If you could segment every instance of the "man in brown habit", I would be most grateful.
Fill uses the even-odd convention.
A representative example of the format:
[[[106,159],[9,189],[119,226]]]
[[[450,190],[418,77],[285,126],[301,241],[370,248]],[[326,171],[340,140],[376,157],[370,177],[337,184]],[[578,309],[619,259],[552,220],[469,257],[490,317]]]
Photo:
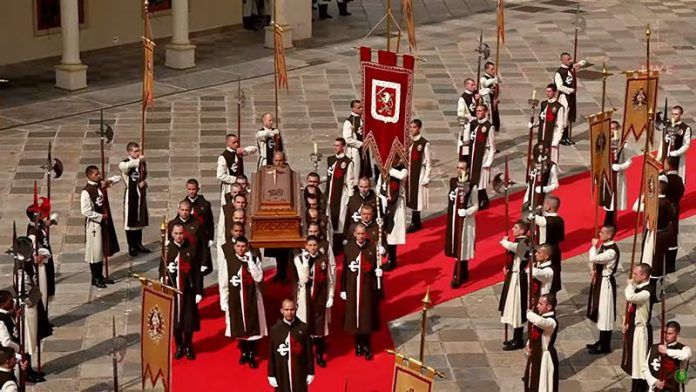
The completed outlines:
[[[308,386],[314,380],[314,365],[312,355],[312,349],[309,330],[307,325],[296,317],[297,304],[291,299],[284,299],[280,310],[282,316],[270,330],[270,350],[268,368],[268,382],[278,392],[308,392]]]
[[[193,332],[200,330],[200,319],[198,309],[198,304],[202,299],[203,286],[200,274],[200,258],[194,243],[189,242],[185,234],[185,230],[182,224],[176,222],[171,229],[170,234],[172,239],[167,246],[166,253],[166,259],[160,264],[159,273],[161,281],[180,290],[182,294],[174,294],[174,337],[176,345],[175,359],[180,359],[185,355],[190,360],[195,359],[192,341]]]
[[[364,225],[360,223],[355,226],[353,235],[354,239],[346,243],[341,284],[340,298],[346,301],[345,308],[344,328],[347,333],[355,334],[355,355],[360,356],[364,355],[366,360],[371,360],[373,356],[370,343],[370,335],[379,328],[379,305],[378,280],[382,278],[383,271],[377,263],[377,253],[376,244],[369,239]]]
[[[211,250],[215,236],[214,221],[211,204],[200,192],[199,182],[196,179],[192,178],[187,181],[186,185],[187,197],[183,200],[188,200],[191,205],[191,215],[201,224],[201,240],[204,246],[201,250],[202,254],[201,271],[204,275],[211,273],[213,269],[212,263]]]

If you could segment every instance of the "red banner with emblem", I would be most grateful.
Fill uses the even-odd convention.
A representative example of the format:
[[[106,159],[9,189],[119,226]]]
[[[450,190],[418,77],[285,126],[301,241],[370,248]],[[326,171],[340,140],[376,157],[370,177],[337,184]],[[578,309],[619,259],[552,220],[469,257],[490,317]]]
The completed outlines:
[[[415,59],[412,55],[398,55],[392,52],[377,50],[377,62],[372,61],[373,53],[372,49],[367,47],[361,47],[360,52],[363,86],[363,99],[365,110],[363,143],[372,154],[376,163],[384,174],[390,168],[396,156],[400,156],[403,161],[407,162],[406,152],[409,140],[409,126],[411,111],[413,76]],[[400,58],[402,65],[396,64]]]
[[[141,328],[141,381],[143,390],[148,389],[153,389],[161,384],[164,391],[171,391],[171,345],[173,313],[173,295],[165,288],[156,282],[141,280],[142,285]]]

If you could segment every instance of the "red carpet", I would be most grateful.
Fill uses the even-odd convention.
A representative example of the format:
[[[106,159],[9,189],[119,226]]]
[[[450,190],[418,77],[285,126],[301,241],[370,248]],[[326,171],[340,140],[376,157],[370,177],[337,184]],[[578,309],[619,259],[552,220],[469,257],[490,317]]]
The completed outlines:
[[[408,236],[406,245],[399,247],[399,268],[389,273],[384,285],[386,297],[382,303],[383,327],[373,338],[374,358],[370,363],[353,355],[352,337],[342,332],[343,304],[336,294],[331,335],[329,342],[329,361],[327,369],[317,368],[317,376],[311,387],[311,391],[341,391],[347,377],[350,391],[359,392],[387,391],[390,387],[393,357],[383,351],[394,346],[385,323],[419,310],[426,287],[430,286],[433,303],[437,304],[494,284],[502,281],[503,254],[498,243],[504,232],[504,200],[498,199],[492,202],[490,208],[477,214],[477,233],[476,258],[470,264],[470,282],[454,291],[449,286],[452,270],[451,260],[443,256],[445,221],[443,216],[428,221],[420,232]],[[173,364],[173,386],[176,391],[193,390],[202,387],[210,391],[270,391],[266,377],[267,340],[263,340],[259,346],[260,359],[259,368],[254,370],[238,365],[239,353],[233,340],[224,337],[224,319],[218,303],[217,287],[208,288],[206,297],[201,304],[202,330],[194,336],[194,344],[198,355],[195,361],[179,360]],[[566,239],[562,246],[564,258],[569,258],[588,250],[594,224],[589,172],[585,172],[564,178],[557,194],[563,200],[560,212],[566,223]],[[278,319],[280,299],[290,294],[290,288],[267,282],[264,288],[267,318],[270,326]],[[696,176],[690,175],[687,184],[687,193],[682,201],[681,218],[685,218],[696,214]],[[629,204],[637,198],[642,160],[636,158],[629,172]],[[632,235],[635,219],[635,213],[625,212],[619,216],[619,240]],[[511,222],[518,219],[523,193],[519,192],[510,197]],[[689,161],[696,151],[691,149],[689,153]]]

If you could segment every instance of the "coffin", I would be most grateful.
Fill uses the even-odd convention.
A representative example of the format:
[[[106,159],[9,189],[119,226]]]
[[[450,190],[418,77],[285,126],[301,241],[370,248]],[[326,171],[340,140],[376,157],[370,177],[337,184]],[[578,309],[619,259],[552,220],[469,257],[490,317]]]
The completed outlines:
[[[299,176],[286,164],[285,166],[264,166],[252,175],[252,182],[250,224],[250,243],[257,248],[300,248],[304,246],[305,240],[302,235],[301,202]]]

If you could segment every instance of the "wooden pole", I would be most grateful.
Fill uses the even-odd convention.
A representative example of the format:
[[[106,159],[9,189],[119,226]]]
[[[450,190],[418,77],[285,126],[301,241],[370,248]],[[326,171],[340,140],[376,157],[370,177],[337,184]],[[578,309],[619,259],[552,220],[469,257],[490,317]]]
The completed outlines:
[[[508,161],[508,156],[505,156],[505,169],[504,178],[505,186],[504,190],[505,204],[505,235],[508,236],[510,235],[509,211],[509,190],[508,190],[510,183]],[[504,342],[508,342],[509,338],[508,323],[504,323]],[[505,250],[506,260],[506,265],[510,253]]]
[[[275,38],[275,31],[278,27],[277,22],[277,0],[273,0],[273,7],[274,41],[274,70],[275,68],[274,77],[274,95],[275,115],[274,119],[276,123],[276,127],[279,128],[278,111],[278,54],[277,41]]]
[[[141,136],[140,145],[141,155],[145,155],[145,138],[146,116],[146,109],[147,107],[145,102],[143,102],[141,113]],[[144,35],[145,39],[152,39],[148,35],[148,31],[147,27],[149,22],[149,5],[148,0],[144,0],[144,5],[143,3],[144,11]],[[148,70],[144,68],[143,72],[148,72]]]
[[[100,143],[101,163],[101,167],[102,179],[105,180],[106,179],[105,156],[104,139],[106,135],[105,130],[105,125],[103,117],[103,108],[100,112]],[[104,263],[104,270],[106,279],[109,280],[109,240],[104,240],[104,237],[102,235],[102,240]],[[101,190],[104,197],[105,203],[103,204],[108,205],[108,193],[107,186],[103,186]],[[112,219],[110,210],[110,206],[106,211],[107,213],[108,219]]]

